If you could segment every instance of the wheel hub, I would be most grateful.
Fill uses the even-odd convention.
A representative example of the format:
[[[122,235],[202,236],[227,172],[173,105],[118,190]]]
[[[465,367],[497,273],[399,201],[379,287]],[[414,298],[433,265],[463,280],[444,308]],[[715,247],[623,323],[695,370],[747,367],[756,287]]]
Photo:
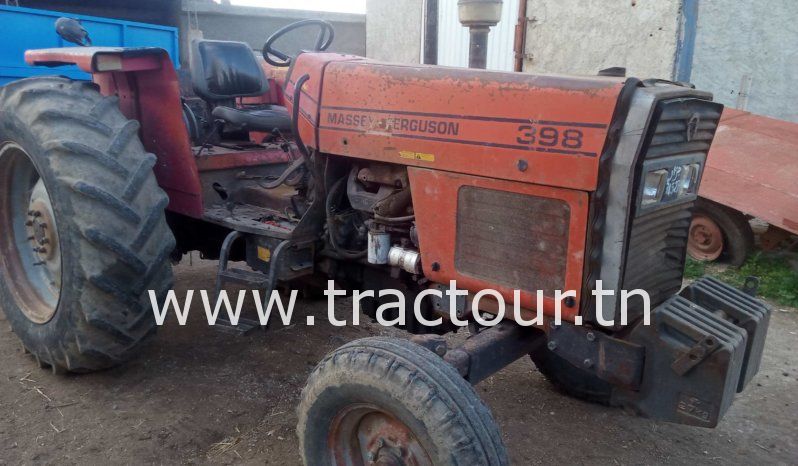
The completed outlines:
[[[379,436],[373,450],[367,454],[367,459],[376,465],[383,466],[401,466],[408,464],[406,460],[411,458],[405,458],[407,452],[402,447],[402,445],[383,438]],[[407,437],[401,432],[407,428],[403,426],[392,426],[391,430],[399,429],[398,433],[400,437]],[[374,444],[374,437],[372,434],[370,439]]]
[[[330,444],[335,446],[333,450],[335,460],[334,464],[357,464],[361,462],[368,465],[391,466],[403,466],[407,465],[418,466],[433,464],[427,452],[409,427],[392,415],[374,406],[358,405],[344,410],[336,418],[330,433]]]
[[[61,285],[61,253],[57,227],[49,195],[42,179],[24,149],[13,143],[7,143],[0,147],[0,186],[4,187],[6,198],[0,200],[0,230],[3,234],[0,238],[0,279],[4,280],[13,291],[12,295],[22,313],[32,322],[42,324],[49,322],[55,314],[60,297]]]
[[[701,215],[695,215],[690,226],[688,241],[688,252],[691,257],[697,260],[710,261],[717,259],[721,254],[724,248],[724,240],[719,226],[711,218]]]
[[[61,259],[58,236],[49,196],[42,180],[40,178],[32,191],[27,214],[26,228],[29,234],[27,238],[31,246],[31,250],[39,260],[32,264],[36,267],[42,267],[46,275],[45,284],[54,290],[60,289],[60,281]]]

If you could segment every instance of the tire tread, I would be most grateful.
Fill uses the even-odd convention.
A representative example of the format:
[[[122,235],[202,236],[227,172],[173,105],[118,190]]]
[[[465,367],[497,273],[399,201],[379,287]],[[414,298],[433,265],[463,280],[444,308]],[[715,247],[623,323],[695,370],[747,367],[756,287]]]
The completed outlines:
[[[303,434],[312,420],[308,415],[319,394],[334,380],[334,373],[361,374],[375,374],[382,365],[385,371],[378,377],[391,382],[402,379],[391,386],[395,393],[423,393],[425,397],[418,403],[426,407],[413,413],[421,417],[428,430],[443,433],[446,439],[445,445],[441,445],[449,454],[439,453],[439,460],[451,465],[460,464],[508,465],[506,450],[497,426],[488,408],[479,398],[475,391],[450,365],[428,350],[406,340],[382,337],[371,337],[349,343],[328,354],[318,365],[309,378],[300,402],[298,432],[300,437],[301,451],[305,464],[315,464],[311,458],[319,445],[308,445]]]
[[[145,150],[138,138],[139,122],[124,117],[118,107],[118,98],[101,96],[97,85],[58,77],[37,77],[16,81],[0,88],[0,111],[11,113],[34,135],[43,155],[42,165],[50,170],[57,185],[53,190],[68,198],[74,212],[69,220],[76,228],[59,228],[59,234],[77,234],[80,273],[82,290],[70,318],[68,331],[58,342],[45,345],[23,338],[23,344],[44,364],[75,372],[85,372],[108,368],[129,359],[156,330],[147,290],[155,290],[161,298],[171,286],[172,276],[169,255],[176,243],[163,215],[169,199],[158,186],[152,171],[157,158]]]

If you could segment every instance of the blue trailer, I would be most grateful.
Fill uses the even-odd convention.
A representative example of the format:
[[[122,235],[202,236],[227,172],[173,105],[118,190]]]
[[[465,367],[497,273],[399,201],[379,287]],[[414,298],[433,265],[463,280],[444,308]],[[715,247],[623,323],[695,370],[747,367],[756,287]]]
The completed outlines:
[[[0,85],[22,78],[44,74],[54,74],[52,69],[28,66],[24,60],[24,52],[29,49],[36,49],[75,46],[66,42],[56,34],[54,24],[57,18],[62,17],[78,18],[88,32],[95,46],[158,47],[165,49],[169,54],[175,66],[179,67],[178,28],[165,26],[37,9],[0,5],[0,63]],[[79,70],[73,66],[59,68],[57,73],[75,79],[91,80],[90,75]]]

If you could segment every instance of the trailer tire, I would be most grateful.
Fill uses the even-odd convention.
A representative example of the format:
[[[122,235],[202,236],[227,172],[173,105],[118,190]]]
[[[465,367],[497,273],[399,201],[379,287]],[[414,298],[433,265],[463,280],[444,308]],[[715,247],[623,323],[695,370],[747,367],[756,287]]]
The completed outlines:
[[[613,385],[582,369],[572,364],[543,345],[529,354],[539,372],[545,376],[556,388],[569,396],[582,400],[607,406],[612,405]]]
[[[506,465],[509,461],[497,426],[489,410],[471,387],[452,366],[430,351],[406,340],[381,337],[371,337],[351,342],[329,353],[316,367],[303,390],[298,410],[298,433],[302,458],[305,465],[372,464],[392,460],[399,464],[461,465],[465,464]],[[387,431],[392,432],[392,439],[379,433]],[[417,462],[410,461],[410,452]],[[363,461],[371,457],[372,463]]]
[[[173,282],[169,256],[176,244],[163,214],[169,198],[158,186],[152,170],[157,158],[145,151],[138,137],[139,124],[121,115],[116,97],[103,97],[95,84],[56,77],[41,77],[19,80],[0,88],[0,250],[0,304],[13,330],[41,367],[50,367],[55,372],[89,372],[113,367],[131,358],[156,329],[148,291],[153,290],[161,302]],[[33,249],[34,254],[57,256],[57,268],[42,260],[30,267],[31,253],[23,241],[40,241],[35,234],[22,239],[26,232],[51,231],[55,240]],[[28,210],[27,215],[35,218],[19,221],[18,209],[27,202],[34,203],[34,193],[27,200],[24,193],[32,190],[46,206],[45,212]]]
[[[719,258],[731,265],[739,267],[743,264],[754,247],[754,233],[745,215],[738,211],[728,207],[703,198],[699,198],[693,211],[693,221],[690,228],[690,235],[688,239],[688,251],[695,260],[712,260]],[[697,221],[710,222],[710,225],[714,224],[721,231],[721,245],[722,249],[718,255],[713,258],[706,256],[699,251],[696,236]]]

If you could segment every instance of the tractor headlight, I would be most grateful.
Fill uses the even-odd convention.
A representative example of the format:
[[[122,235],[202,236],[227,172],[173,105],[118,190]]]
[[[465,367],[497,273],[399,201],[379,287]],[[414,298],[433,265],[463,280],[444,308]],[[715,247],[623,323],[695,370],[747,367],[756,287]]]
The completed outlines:
[[[695,193],[699,177],[700,165],[697,163],[696,163],[683,166],[682,183],[680,190],[680,195]]]
[[[642,201],[642,205],[645,206],[657,203],[661,200],[664,192],[666,178],[668,174],[668,171],[664,169],[660,169],[647,173],[643,189]]]
[[[687,160],[692,163],[681,163],[667,166],[661,161],[645,167],[642,189],[640,196],[640,206],[643,211],[680,202],[694,199],[697,194],[701,170],[701,164]]]

